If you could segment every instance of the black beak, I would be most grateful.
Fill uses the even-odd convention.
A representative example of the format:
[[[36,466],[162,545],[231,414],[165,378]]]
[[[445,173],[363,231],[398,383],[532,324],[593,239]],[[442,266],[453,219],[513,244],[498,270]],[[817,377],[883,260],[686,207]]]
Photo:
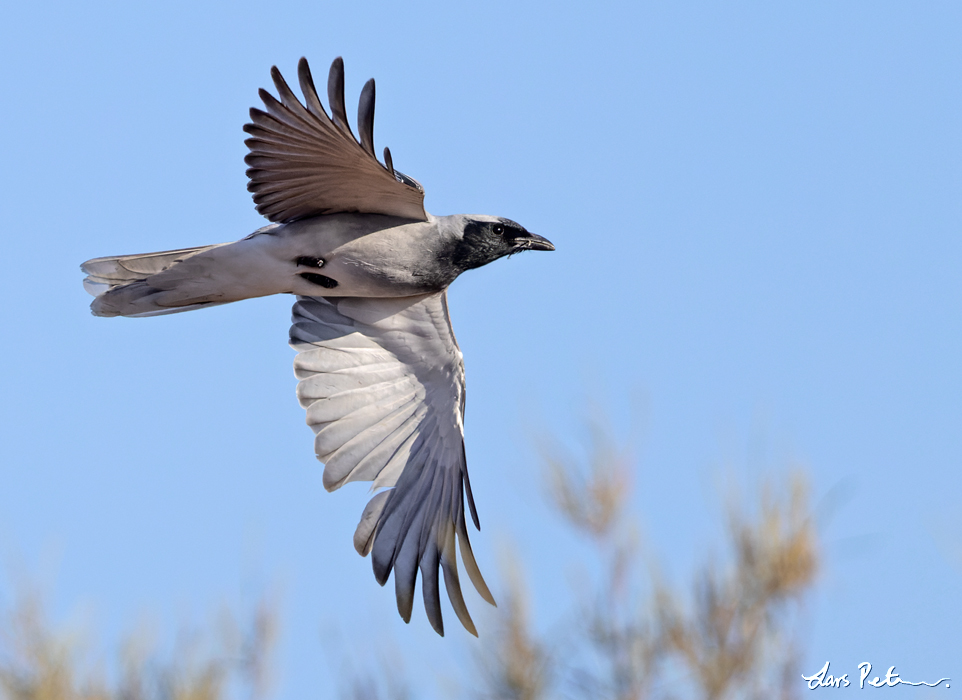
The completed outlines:
[[[526,233],[526,236],[516,239],[515,243],[519,250],[531,250],[554,251],[555,247],[550,241],[543,237],[532,233]]]

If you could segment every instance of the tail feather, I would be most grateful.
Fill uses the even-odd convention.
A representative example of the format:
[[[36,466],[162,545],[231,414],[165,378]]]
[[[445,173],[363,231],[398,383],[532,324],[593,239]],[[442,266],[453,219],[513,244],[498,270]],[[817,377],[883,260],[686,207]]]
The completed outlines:
[[[142,279],[165,270],[186,258],[214,247],[209,245],[191,248],[143,254],[103,257],[89,260],[82,264],[81,268],[92,282],[105,283],[114,286]]]
[[[190,303],[180,306],[161,306],[152,298],[163,291],[148,284],[148,279],[197,254],[219,246],[209,245],[199,247],[143,254],[104,257],[87,260],[80,267],[87,275],[83,282],[85,290],[95,298],[91,305],[93,314],[99,316],[149,316],[176,313],[193,309],[216,305],[217,302]]]

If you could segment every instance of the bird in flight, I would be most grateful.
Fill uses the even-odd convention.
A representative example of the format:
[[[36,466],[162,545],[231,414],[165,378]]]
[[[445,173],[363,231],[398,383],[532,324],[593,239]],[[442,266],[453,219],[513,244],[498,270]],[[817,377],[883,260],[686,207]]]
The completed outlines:
[[[353,542],[361,556],[371,555],[376,580],[384,586],[393,569],[398,611],[406,623],[410,620],[418,571],[427,618],[437,633],[443,635],[439,570],[453,609],[468,632],[478,635],[460,590],[456,545],[469,578],[484,600],[495,604],[472,553],[465,520],[465,499],[476,529],[480,527],[468,477],[463,439],[466,376],[449,317],[446,289],[462,272],[524,250],[554,250],[552,243],[506,218],[480,215],[433,216],[424,210],[422,185],[395,169],[387,147],[379,163],[373,145],[375,83],[370,79],[361,91],[355,139],[345,112],[343,59],[334,60],[328,78],[329,117],[318,96],[307,60],[302,57],[297,68],[303,103],[299,101],[275,66],[270,72],[279,97],[260,89],[265,110],[251,108],[251,123],[245,124],[249,185],[258,212],[272,222],[237,242],[161,252],[96,258],[83,263],[85,289],[95,297],[91,305],[93,315],[138,317],[175,313],[273,294],[296,294],[290,335],[299,400],[314,432],[316,458],[324,463],[323,484],[330,491],[350,481],[372,481],[373,496],[364,509]]]

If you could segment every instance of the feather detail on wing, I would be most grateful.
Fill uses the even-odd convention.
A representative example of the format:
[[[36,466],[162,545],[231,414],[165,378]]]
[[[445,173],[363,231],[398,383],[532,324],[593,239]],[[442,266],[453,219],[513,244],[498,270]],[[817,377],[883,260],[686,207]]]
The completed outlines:
[[[295,362],[299,399],[314,432],[316,457],[325,464],[324,485],[330,491],[349,481],[373,481],[372,489],[386,488],[371,499],[364,510],[353,541],[361,555],[371,554],[376,579],[383,586],[394,569],[398,611],[406,622],[410,620],[416,579],[420,569],[425,610],[434,630],[443,635],[439,585],[439,568],[443,573],[446,592],[459,619],[470,633],[477,634],[461,594],[455,545],[460,544],[462,562],[476,589],[486,601],[495,604],[474,559],[467,533],[464,502],[466,496],[475,526],[478,522],[469,483],[463,443],[464,373],[461,355],[451,328],[445,292],[402,298],[331,298],[299,297],[293,309],[291,344],[298,352]]]
[[[247,172],[257,211],[273,222],[286,222],[317,215],[345,212],[383,214],[418,220],[427,220],[423,205],[424,191],[415,180],[394,170],[389,152],[385,149],[386,166],[379,163],[374,153],[373,134],[375,91],[373,78],[363,87],[357,116],[360,142],[354,137],[347,120],[344,101],[344,72],[342,59],[338,58],[332,63],[328,84],[329,102],[333,118],[329,117],[319,99],[307,61],[302,57],[297,68],[304,104],[299,101],[275,66],[270,70],[279,98],[262,89],[259,93],[267,111],[253,108],[250,112],[252,122],[243,127],[252,136],[245,141],[250,150],[244,161],[250,166]]]

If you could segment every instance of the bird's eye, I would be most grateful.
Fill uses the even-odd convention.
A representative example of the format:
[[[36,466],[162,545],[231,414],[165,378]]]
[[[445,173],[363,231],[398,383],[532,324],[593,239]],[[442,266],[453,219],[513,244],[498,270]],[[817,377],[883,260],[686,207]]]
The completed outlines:
[[[493,227],[493,231],[497,234],[502,236],[505,230],[505,229],[503,225],[498,224]]]

